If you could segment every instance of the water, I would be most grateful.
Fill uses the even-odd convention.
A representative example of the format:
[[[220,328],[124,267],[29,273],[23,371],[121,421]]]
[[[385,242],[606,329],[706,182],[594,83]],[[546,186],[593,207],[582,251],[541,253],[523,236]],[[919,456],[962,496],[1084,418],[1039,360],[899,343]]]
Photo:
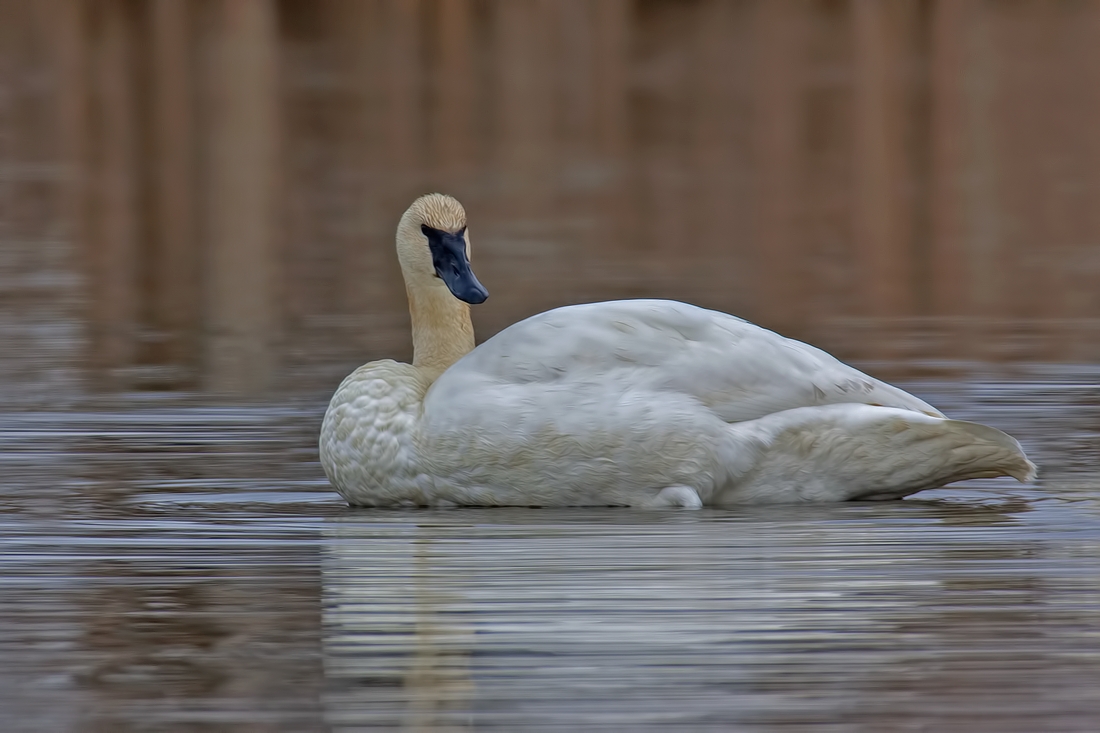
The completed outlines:
[[[699,511],[543,510],[366,511],[349,509],[327,488],[313,448],[323,399],[272,407],[212,408],[181,398],[134,397],[65,411],[0,414],[0,731],[598,730],[603,731],[1097,731],[1100,727],[1100,388],[1093,370],[1037,367],[992,371],[972,366],[908,381],[907,386],[956,416],[986,421],[1018,435],[1043,472],[1035,487],[997,480],[959,485],[895,503]]]
[[[1096,135],[1099,2],[433,2],[256,2],[250,3],[0,2],[0,589],[0,731],[593,730],[1100,731],[1100,370],[1021,362],[1100,362],[1100,150]],[[985,421],[1019,436],[1043,472],[1034,487],[1001,480],[968,484],[889,504],[699,511],[351,511],[326,487],[313,446],[326,390],[366,358],[411,358],[407,307],[393,246],[397,219],[415,196],[435,189],[455,194],[469,209],[476,272],[493,296],[473,313],[480,339],[531,314],[569,303],[624,297],[672,297],[740,315],[901,380],[953,415]],[[281,405],[213,409],[206,397],[85,398],[86,388],[296,394]]]

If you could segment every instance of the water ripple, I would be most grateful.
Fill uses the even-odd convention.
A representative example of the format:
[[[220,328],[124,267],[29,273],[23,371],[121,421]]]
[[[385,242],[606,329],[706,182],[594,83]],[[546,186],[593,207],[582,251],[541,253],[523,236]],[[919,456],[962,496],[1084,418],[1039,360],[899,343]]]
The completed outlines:
[[[895,503],[676,512],[529,510],[362,511],[347,508],[329,491],[315,458],[318,407],[242,408],[125,404],[77,412],[0,414],[0,595],[0,728],[8,731],[164,730],[310,730],[893,731],[1095,731],[1100,712],[1100,480],[1094,458],[1100,441],[1100,400],[1091,377],[1062,372],[995,379],[925,380],[910,386],[952,414],[986,421],[1018,434],[1043,470],[1035,487],[1000,481],[965,483]]]

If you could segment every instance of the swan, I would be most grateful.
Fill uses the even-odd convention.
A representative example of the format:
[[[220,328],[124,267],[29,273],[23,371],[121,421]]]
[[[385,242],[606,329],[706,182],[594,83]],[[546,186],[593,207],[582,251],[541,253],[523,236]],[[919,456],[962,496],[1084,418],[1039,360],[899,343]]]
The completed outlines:
[[[489,294],[472,272],[466,214],[457,199],[431,193],[416,200],[399,220],[396,242],[410,309],[414,356],[412,365],[384,359],[362,365],[342,381],[327,408],[319,439],[320,460],[331,483],[349,504],[365,506],[554,506],[615,505],[661,507],[895,499],[958,480],[1004,475],[1029,482],[1036,472],[1015,438],[989,426],[949,419],[926,402],[848,366],[823,351],[726,314],[668,300],[622,300],[560,307],[517,322],[476,347],[468,305],[482,303]]]

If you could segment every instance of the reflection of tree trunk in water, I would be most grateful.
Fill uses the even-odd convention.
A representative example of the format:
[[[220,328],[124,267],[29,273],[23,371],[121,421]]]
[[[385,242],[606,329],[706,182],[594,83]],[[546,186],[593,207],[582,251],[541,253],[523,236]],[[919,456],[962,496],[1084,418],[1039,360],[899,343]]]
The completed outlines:
[[[148,346],[150,363],[172,365],[178,368],[167,381],[172,384],[193,386],[199,317],[200,263],[195,217],[197,208],[194,198],[195,155],[194,102],[192,95],[191,45],[189,6],[182,0],[163,0],[153,5],[145,26],[151,39],[152,93],[151,109],[153,146],[151,207],[153,211],[152,239],[154,264],[145,278],[152,330],[156,336]]]
[[[906,30],[913,26],[912,15],[916,9],[909,3],[880,4],[875,0],[861,0],[853,6],[853,30],[856,48],[855,125],[853,227],[858,261],[861,265],[857,281],[862,292],[856,311],[874,317],[896,317],[914,312],[913,273],[913,226],[909,197],[904,187],[913,179],[907,148],[906,86],[902,82],[902,73],[910,51]]]
[[[405,728],[412,731],[439,732],[467,728],[455,719],[474,691],[469,672],[469,651],[473,645],[472,629],[447,623],[440,613],[450,598],[433,586],[429,540],[417,539],[414,543],[413,589],[416,610],[413,657],[405,679],[409,712]]]
[[[800,104],[804,70],[802,60],[807,32],[802,6],[790,0],[759,3],[754,30],[753,70],[755,81],[752,102],[754,201],[753,247],[760,259],[755,263],[757,291],[754,295],[755,308],[765,316],[763,325],[788,331],[804,321],[803,300],[799,294],[805,286],[800,265],[798,226],[803,180],[801,152],[802,112]]]
[[[207,246],[205,252],[205,387],[214,393],[259,394],[271,388],[275,376],[276,334],[280,318],[277,287],[278,190],[279,162],[278,32],[275,5],[261,0],[246,2],[221,2],[217,6],[215,31],[203,81],[209,88],[208,146],[205,164]]]
[[[137,169],[137,121],[132,76],[134,56],[132,20],[120,2],[107,2],[97,7],[99,12],[91,18],[94,33],[90,55],[90,79],[93,97],[87,165],[90,173],[87,194],[88,227],[86,245],[89,249],[91,321],[89,359],[101,385],[115,387],[121,370],[133,363],[135,351],[135,323],[138,306],[135,289],[138,254]]]

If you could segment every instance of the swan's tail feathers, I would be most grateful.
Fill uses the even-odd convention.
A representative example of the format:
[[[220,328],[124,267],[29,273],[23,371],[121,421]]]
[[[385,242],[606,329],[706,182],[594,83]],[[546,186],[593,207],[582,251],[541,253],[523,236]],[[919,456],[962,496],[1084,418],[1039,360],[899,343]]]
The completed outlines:
[[[946,420],[944,426],[962,436],[971,436],[973,441],[968,447],[965,443],[965,438],[959,449],[965,456],[967,451],[973,455],[973,465],[975,469],[982,468],[990,472],[951,480],[963,480],[967,478],[1010,476],[1022,483],[1031,482],[1037,477],[1037,468],[1025,455],[1019,443],[1013,438],[1000,430],[977,423],[953,420]]]
[[[850,404],[800,408],[774,414],[757,420],[731,425],[736,440],[751,441],[757,456],[750,470],[735,475],[716,503],[837,501],[857,499],[892,499],[962,480],[1010,476],[1022,482],[1034,480],[1037,470],[1015,439],[997,429],[975,423],[941,418],[894,408]]]

